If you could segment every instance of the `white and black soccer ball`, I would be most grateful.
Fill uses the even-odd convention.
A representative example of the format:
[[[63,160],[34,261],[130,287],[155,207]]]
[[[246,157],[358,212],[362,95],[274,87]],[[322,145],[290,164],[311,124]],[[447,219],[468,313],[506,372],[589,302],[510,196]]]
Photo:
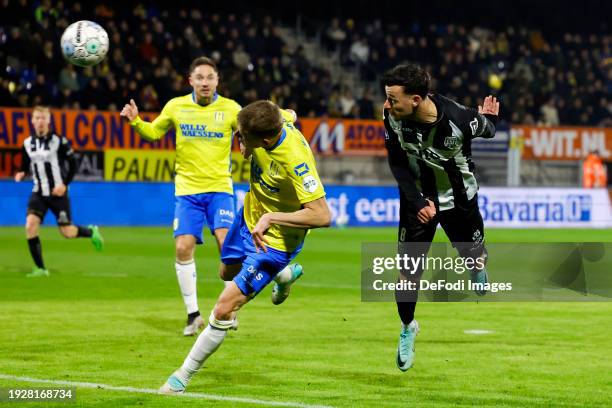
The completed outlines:
[[[108,34],[101,25],[91,21],[83,20],[74,23],[67,27],[61,38],[61,46],[64,57],[73,64],[83,67],[96,65],[104,59],[108,51],[109,45],[109,41]]]

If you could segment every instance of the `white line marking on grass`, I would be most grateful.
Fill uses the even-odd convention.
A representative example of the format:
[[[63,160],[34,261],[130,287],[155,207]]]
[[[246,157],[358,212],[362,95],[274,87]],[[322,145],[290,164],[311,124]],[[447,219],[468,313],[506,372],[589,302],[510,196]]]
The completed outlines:
[[[116,274],[110,273],[97,273],[93,272],[95,273],[87,273],[83,274],[83,276],[90,277],[96,277],[115,278],[127,278],[128,276],[127,274],[123,273]]]
[[[49,384],[69,386],[78,388],[101,389],[105,390],[144,394],[158,394],[158,390],[149,388],[139,388],[127,386],[115,386],[98,383],[59,380],[39,379],[35,378],[0,374],[1,379],[25,382]],[[306,408],[333,408],[329,406],[304,404],[306,403],[292,402],[272,401],[241,397],[235,397],[201,393],[189,392],[182,394],[175,395],[183,398],[193,398],[211,400],[253,404],[271,406]]]
[[[464,333],[467,334],[478,335],[482,335],[494,333],[494,331],[490,330],[476,329],[473,329],[469,330],[464,330]]]

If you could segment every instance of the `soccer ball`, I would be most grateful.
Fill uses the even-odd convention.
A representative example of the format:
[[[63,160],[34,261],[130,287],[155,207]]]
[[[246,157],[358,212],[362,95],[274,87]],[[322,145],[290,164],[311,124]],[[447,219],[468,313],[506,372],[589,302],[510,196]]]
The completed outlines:
[[[73,64],[83,67],[96,65],[102,61],[108,52],[109,40],[107,32],[97,23],[85,20],[74,23],[67,27],[61,38],[61,46],[64,57]]]

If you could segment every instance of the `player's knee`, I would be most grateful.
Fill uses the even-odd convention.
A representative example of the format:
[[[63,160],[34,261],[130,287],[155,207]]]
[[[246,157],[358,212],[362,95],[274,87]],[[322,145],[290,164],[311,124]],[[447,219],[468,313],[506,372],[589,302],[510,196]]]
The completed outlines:
[[[194,247],[191,243],[183,241],[184,240],[179,240],[176,244],[176,253],[177,259],[181,260],[185,260],[193,258],[192,257]]]
[[[222,321],[227,321],[231,320],[232,314],[234,311],[234,306],[231,302],[227,301],[223,301],[220,299],[215,306],[213,311],[213,315],[217,320]]]
[[[38,225],[34,224],[27,223],[25,228],[26,234],[29,237],[33,237],[38,235]]]

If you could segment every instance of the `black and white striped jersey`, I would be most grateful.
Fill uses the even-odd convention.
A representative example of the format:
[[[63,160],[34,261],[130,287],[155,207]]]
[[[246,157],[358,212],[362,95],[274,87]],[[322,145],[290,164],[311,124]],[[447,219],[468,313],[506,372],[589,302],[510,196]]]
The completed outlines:
[[[74,152],[68,139],[53,133],[50,133],[44,136],[36,136],[32,135],[24,140],[22,152],[22,164],[21,171],[32,174],[34,184],[32,191],[43,196],[50,196],[54,187],[60,184],[68,185],[74,177],[76,170],[76,161],[74,156]]]
[[[473,173],[474,165],[471,159],[471,140],[476,137],[490,138],[494,136],[496,116],[479,114],[475,109],[469,108],[441,95],[428,95],[436,106],[438,112],[436,121],[432,123],[419,123],[406,120],[395,120],[385,109],[384,120],[386,135],[385,145],[388,151],[389,164],[401,190],[408,200],[418,210],[426,206],[425,197],[435,201],[441,211],[454,208],[456,203],[466,202],[476,196],[478,185]]]

